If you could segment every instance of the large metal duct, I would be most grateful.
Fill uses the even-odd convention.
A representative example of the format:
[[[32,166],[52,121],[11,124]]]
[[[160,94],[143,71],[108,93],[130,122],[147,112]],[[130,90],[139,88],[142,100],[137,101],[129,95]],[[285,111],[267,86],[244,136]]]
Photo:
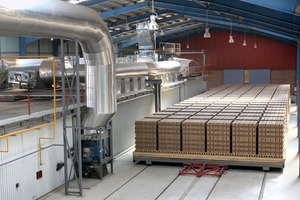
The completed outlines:
[[[162,61],[158,62],[144,62],[122,63],[115,63],[116,73],[116,77],[134,76],[149,75],[156,75],[168,73],[173,72],[179,72],[180,67],[180,63],[176,61]],[[53,60],[44,60],[41,64],[39,70],[39,75],[42,81],[52,84],[53,78]],[[56,76],[59,80],[61,77],[61,63],[58,59],[56,69]],[[73,67],[70,63],[67,65],[71,67],[66,67],[66,76],[73,76]],[[80,64],[80,75],[81,79],[84,78],[85,72],[84,73],[85,68],[85,64]]]
[[[5,61],[1,60],[0,61],[0,84],[2,84],[7,78],[8,74],[9,64],[8,65]]]
[[[105,126],[112,117],[116,111],[116,103],[115,70],[113,47],[110,35],[106,25],[96,12],[89,8],[57,0],[29,0],[25,1],[13,0],[7,1],[0,1],[0,34],[8,36],[24,36],[49,38],[78,39],[81,46],[86,63],[86,87],[88,112],[83,121],[82,125],[86,127],[92,127]]]

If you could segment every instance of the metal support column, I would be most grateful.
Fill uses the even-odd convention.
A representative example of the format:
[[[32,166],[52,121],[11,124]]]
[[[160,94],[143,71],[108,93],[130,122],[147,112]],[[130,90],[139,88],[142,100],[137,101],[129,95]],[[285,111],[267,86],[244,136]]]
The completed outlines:
[[[68,195],[69,182],[68,179],[68,150],[67,143],[68,139],[67,138],[66,121],[66,117],[67,113],[65,109],[66,105],[65,96],[66,98],[65,90],[66,92],[65,83],[65,75],[64,56],[63,41],[61,38],[61,43],[60,47],[61,51],[61,57],[60,57],[62,65],[62,93],[63,99],[62,104],[63,110],[62,115],[63,119],[63,132],[64,154],[64,169],[65,191],[65,195]]]
[[[78,164],[78,177],[79,175],[78,183],[80,194],[81,197],[82,195],[82,159],[81,136],[81,114],[80,95],[80,89],[79,64],[79,52],[78,48],[79,44],[78,39],[76,39],[75,42],[76,63],[75,74],[76,72],[76,112],[77,122],[76,131],[75,131],[77,134],[77,143],[78,161],[77,166]]]
[[[81,116],[80,93],[79,68],[78,48],[76,48],[76,65],[74,68],[74,72],[72,77],[66,77],[65,64],[64,52],[63,45],[65,41],[61,40],[61,47],[62,81],[62,88],[63,110],[63,122],[64,144],[64,152],[65,174],[65,195],[70,195],[70,194],[82,196],[82,168],[81,133]],[[72,130],[73,147],[71,146],[68,140],[67,129]],[[75,178],[78,188],[70,190],[69,185]],[[73,115],[71,125],[67,125],[67,115]],[[72,166],[68,167],[68,160],[71,160],[71,165]],[[78,40],[75,40],[76,44],[78,45]]]
[[[299,167],[300,165],[300,158],[299,154],[300,150],[300,107],[299,109],[300,101],[300,38],[298,38],[297,51],[297,66],[296,73],[297,95],[296,99],[297,107],[297,119],[298,141],[298,151]],[[300,166],[299,168],[299,178],[300,176]]]
[[[300,39],[298,40],[297,51],[297,65],[296,74],[297,94],[296,100],[297,108],[297,118],[298,134],[298,152],[300,152],[300,125],[299,127],[300,123],[300,111],[299,107],[300,103]]]

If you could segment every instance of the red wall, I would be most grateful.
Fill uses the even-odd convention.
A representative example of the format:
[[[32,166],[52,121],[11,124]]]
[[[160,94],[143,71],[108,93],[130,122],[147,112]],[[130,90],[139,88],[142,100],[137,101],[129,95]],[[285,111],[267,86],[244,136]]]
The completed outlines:
[[[254,49],[254,35],[247,35],[246,39],[247,41],[247,46],[242,46],[244,38],[244,34],[233,33],[234,40],[234,44],[228,44],[229,36],[229,32],[211,32],[211,38],[204,39],[202,36],[189,37],[189,44],[190,48],[186,49],[187,40],[178,41],[182,44],[182,51],[200,51],[204,49],[206,53],[206,64],[209,65],[209,69],[213,70],[220,69],[232,69],[236,68],[243,69],[265,69],[263,68],[281,70],[296,70],[296,47],[292,45],[287,44],[271,39],[264,37],[256,37],[256,41],[258,48]]]

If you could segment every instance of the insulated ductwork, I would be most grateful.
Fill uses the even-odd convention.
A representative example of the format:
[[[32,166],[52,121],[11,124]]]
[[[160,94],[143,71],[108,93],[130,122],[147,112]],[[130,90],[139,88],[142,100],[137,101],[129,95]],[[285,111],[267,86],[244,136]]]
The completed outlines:
[[[131,76],[152,75],[157,75],[174,72],[179,72],[180,67],[180,63],[176,61],[162,61],[158,62],[145,62],[123,63],[116,63],[115,67],[116,69],[116,76],[119,77]],[[39,75],[42,81],[48,83],[52,84],[53,78],[53,63],[52,59],[50,60],[44,60],[41,64],[39,71]],[[65,62],[66,68],[66,76],[72,76],[74,70],[72,64],[68,62]],[[61,63],[58,59],[56,69],[56,76],[59,80],[61,77]],[[85,76],[85,64],[80,64],[80,77],[82,81]]]
[[[7,78],[9,65],[4,61],[2,60],[0,60],[0,84],[2,84]]]
[[[105,126],[116,112],[116,98],[115,75],[115,69],[113,48],[109,32],[105,23],[94,10],[78,5],[69,4],[69,3],[57,0],[28,0],[24,1],[14,0],[2,0],[0,3],[0,34],[7,36],[27,36],[32,37],[55,38],[69,39],[73,40],[78,39],[81,46],[86,63],[86,88],[88,113],[85,117],[82,125],[86,127],[94,127]]]
[[[47,85],[45,86],[51,86],[53,83],[53,60],[51,59],[47,59],[42,61],[40,66],[39,69],[39,76],[42,81]],[[65,60],[65,77],[67,77],[71,78],[74,74],[74,68],[73,63],[72,63],[66,59]],[[55,69],[56,73],[56,78],[57,80],[61,80],[62,76],[62,63],[60,59],[56,60],[56,65]],[[79,72],[80,80],[81,82],[85,82],[85,77],[86,73],[85,71],[86,65],[84,64],[80,64],[79,67]]]

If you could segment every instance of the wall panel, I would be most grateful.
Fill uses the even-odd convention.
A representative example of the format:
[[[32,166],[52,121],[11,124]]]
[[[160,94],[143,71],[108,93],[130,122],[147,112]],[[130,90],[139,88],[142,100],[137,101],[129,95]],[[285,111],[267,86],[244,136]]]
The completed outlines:
[[[250,71],[249,69],[249,84],[270,84],[270,70],[268,69],[261,69],[255,70],[251,69]]]
[[[224,84],[244,84],[244,70],[238,69],[232,69],[228,70],[224,70],[223,73],[223,78]]]
[[[17,37],[0,37],[0,48],[1,56],[18,56],[19,54],[19,38]]]
[[[43,148],[42,153],[43,165],[40,165],[38,142],[39,137],[52,137],[52,127],[48,127],[23,133],[15,136],[9,137],[9,153],[0,152],[0,200],[13,200],[36,199],[42,196],[63,184],[64,180],[64,172],[63,168],[56,172],[56,164],[64,160],[63,156],[62,135],[62,122],[61,118],[57,120],[56,131],[57,135],[55,140],[43,140],[42,143]],[[43,178],[36,180],[36,171],[43,170]],[[0,140],[0,148],[5,150],[5,140]],[[70,144],[72,144],[72,139],[70,130],[68,130],[68,136]],[[20,187],[15,187],[17,183]]]
[[[211,70],[209,76],[205,79],[207,79],[207,88],[209,89],[217,87],[223,84],[223,70]]]
[[[224,31],[210,33],[212,38],[204,39],[202,35],[199,36],[189,37],[189,49],[184,49],[186,46],[186,39],[178,41],[182,44],[182,51],[198,51],[205,50],[206,54],[206,60],[210,70],[225,69],[270,69],[277,70],[281,69],[288,70],[292,70],[296,69],[296,46],[285,43],[258,35],[256,41],[258,48],[254,49],[254,35],[250,34],[247,34],[247,46],[243,46],[244,35],[233,31],[234,43],[232,44],[228,44],[228,37],[229,33]]]
[[[271,73],[271,84],[290,84],[290,94],[293,95],[294,93],[295,82],[296,76],[296,70],[272,70]]]

